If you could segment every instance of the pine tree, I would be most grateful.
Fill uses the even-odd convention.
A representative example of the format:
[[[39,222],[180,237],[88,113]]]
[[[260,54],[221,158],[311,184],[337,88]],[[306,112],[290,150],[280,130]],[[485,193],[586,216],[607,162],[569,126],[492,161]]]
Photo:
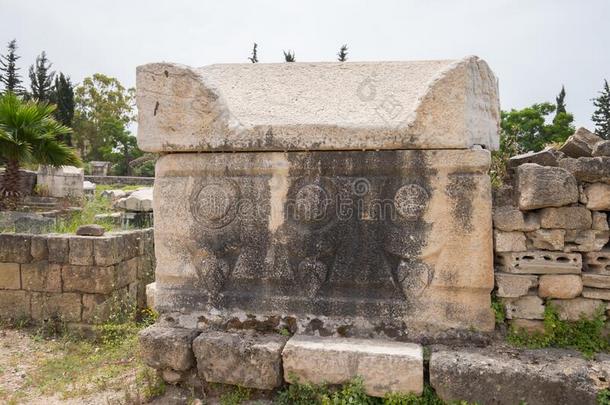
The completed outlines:
[[[45,51],[43,51],[36,59],[35,64],[30,66],[29,73],[31,92],[32,98],[41,102],[48,102],[50,100],[55,72],[49,71],[52,65],[47,58]]]
[[[295,53],[292,51],[283,51],[285,60],[285,62],[294,62],[296,61],[295,57]]]
[[[592,120],[595,125],[595,133],[604,139],[610,140],[610,88],[607,80],[604,80],[604,85],[599,97],[593,99],[593,103],[596,108],[592,116]]]
[[[54,113],[56,120],[65,126],[72,127],[74,112],[74,89],[69,77],[65,76],[63,73],[59,73],[59,75],[55,76],[55,80],[53,88],[51,92],[50,101],[58,106]],[[72,146],[70,134],[66,134],[61,140],[70,146]]]
[[[343,62],[347,60],[347,54],[348,54],[347,50],[348,48],[346,44],[342,45],[344,46],[341,46],[340,50],[337,55],[338,55],[338,61]]]
[[[556,116],[560,113],[565,113],[566,111],[565,99],[566,93],[563,84],[560,92],[556,98],[556,108],[555,112]]]
[[[257,43],[254,43],[253,46],[252,52],[252,56],[247,58],[253,63],[258,63],[257,52]]]
[[[22,80],[18,71],[21,69],[16,66],[16,62],[20,57],[16,55],[17,46],[14,38],[7,46],[8,50],[7,55],[0,55],[0,81],[4,86],[4,91],[6,92],[10,91],[16,94],[24,94],[24,89],[21,84]]]

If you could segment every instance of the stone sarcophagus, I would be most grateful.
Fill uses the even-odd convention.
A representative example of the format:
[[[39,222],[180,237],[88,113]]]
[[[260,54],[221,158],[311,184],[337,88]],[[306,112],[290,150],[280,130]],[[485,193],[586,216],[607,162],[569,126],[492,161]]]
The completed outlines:
[[[214,65],[196,69],[173,64],[150,64],[137,68],[137,95],[139,114],[138,144],[146,151],[164,153],[157,163],[154,193],[156,268],[155,307],[163,314],[201,325],[253,327],[286,325],[293,331],[346,335],[429,336],[454,330],[493,330],[490,294],[493,284],[490,166],[490,149],[496,148],[499,113],[496,78],[483,60],[471,57],[456,61],[369,63],[303,63]]]

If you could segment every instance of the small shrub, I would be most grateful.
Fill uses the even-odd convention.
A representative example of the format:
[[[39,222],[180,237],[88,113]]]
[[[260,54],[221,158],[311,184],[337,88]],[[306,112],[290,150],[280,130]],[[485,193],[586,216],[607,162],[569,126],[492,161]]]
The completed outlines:
[[[238,405],[245,401],[249,400],[251,396],[251,391],[248,389],[243,387],[237,386],[230,391],[224,394],[220,398],[220,405]]]
[[[598,391],[597,398],[597,404],[600,405],[610,405],[610,390],[606,389],[605,389]]]
[[[505,306],[493,293],[491,301],[491,306],[492,310],[494,313],[496,325],[503,324],[505,321]]]

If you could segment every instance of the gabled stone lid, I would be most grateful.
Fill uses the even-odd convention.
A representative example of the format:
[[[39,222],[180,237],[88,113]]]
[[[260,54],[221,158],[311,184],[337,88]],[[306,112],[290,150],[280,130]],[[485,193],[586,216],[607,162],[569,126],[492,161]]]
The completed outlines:
[[[418,149],[468,148],[477,144],[489,149],[498,149],[499,108],[497,80],[485,61],[473,56],[458,60],[395,62],[298,63],[262,64],[222,64],[195,68],[169,63],[154,63],[137,67],[137,102],[139,114],[138,143],[141,149],[151,152],[205,151],[286,151],[309,150]]]

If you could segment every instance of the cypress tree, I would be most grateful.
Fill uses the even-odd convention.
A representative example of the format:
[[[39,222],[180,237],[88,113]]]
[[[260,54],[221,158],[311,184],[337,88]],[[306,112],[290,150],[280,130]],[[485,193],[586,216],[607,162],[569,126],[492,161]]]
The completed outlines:
[[[252,56],[247,58],[253,63],[258,63],[257,52],[257,43],[254,43],[253,46],[252,52]]]
[[[296,61],[295,57],[295,53],[292,51],[283,51],[285,60],[285,62],[294,62]]]
[[[607,80],[604,80],[604,85],[599,97],[593,99],[593,103],[596,108],[592,116],[592,120],[595,125],[595,133],[604,139],[610,140],[610,88]]]
[[[31,84],[31,97],[41,102],[48,102],[50,100],[55,72],[49,71],[52,65],[47,58],[45,51],[43,51],[36,59],[35,64],[30,66],[29,71],[29,76]]]
[[[345,43],[342,47],[341,45],[340,51],[337,53],[338,57],[338,61],[343,62],[347,60],[347,54],[348,54],[347,50],[348,48],[346,44]]]
[[[556,108],[555,112],[556,116],[560,113],[565,113],[566,111],[565,99],[566,93],[563,84],[560,92],[556,98]]]
[[[21,69],[16,66],[16,62],[20,57],[16,55],[17,46],[14,38],[7,46],[8,50],[7,55],[0,55],[0,81],[4,86],[4,91],[8,91],[18,94],[24,94],[24,89],[21,84],[22,80],[19,71]]]
[[[51,102],[57,105],[57,107],[54,113],[57,121],[68,127],[72,127],[74,112],[74,89],[69,77],[65,76],[62,72],[56,76],[53,88],[51,92],[50,99]],[[70,134],[66,134],[63,138],[62,141],[72,147],[72,145]]]

